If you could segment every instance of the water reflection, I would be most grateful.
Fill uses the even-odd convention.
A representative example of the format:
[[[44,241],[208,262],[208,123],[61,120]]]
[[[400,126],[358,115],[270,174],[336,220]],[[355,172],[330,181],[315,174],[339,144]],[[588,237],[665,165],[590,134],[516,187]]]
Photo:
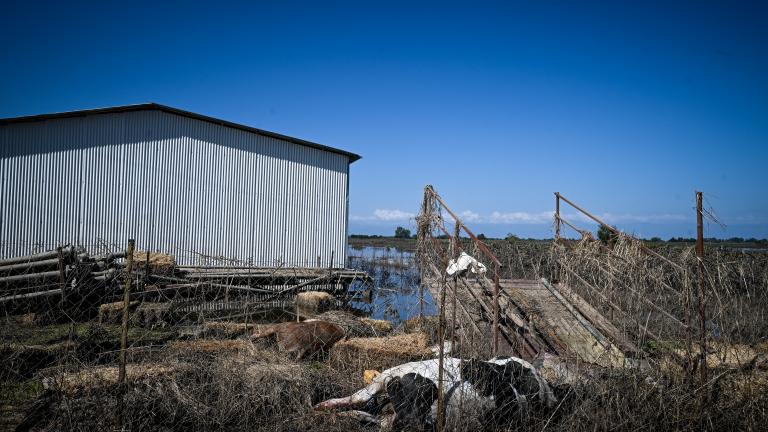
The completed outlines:
[[[423,290],[423,306],[421,300],[419,271],[415,263],[415,257],[413,252],[398,251],[394,248],[375,247],[349,248],[347,267],[365,271],[374,279],[372,283],[354,285],[350,288],[358,292],[350,304],[353,308],[361,310],[375,319],[384,319],[390,321],[395,325],[405,320],[419,315],[422,306],[426,315],[436,313],[434,302],[427,288]]]

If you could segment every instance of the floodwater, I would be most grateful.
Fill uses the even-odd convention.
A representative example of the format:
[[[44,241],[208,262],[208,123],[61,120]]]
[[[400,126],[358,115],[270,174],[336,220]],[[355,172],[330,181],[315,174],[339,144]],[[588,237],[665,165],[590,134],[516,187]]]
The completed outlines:
[[[419,271],[415,261],[415,254],[386,247],[372,247],[354,248],[350,247],[348,251],[348,259],[346,267],[367,272],[373,281],[353,282],[348,289],[348,295],[339,297],[337,307],[357,315],[390,321],[395,326],[410,318],[418,316],[423,311],[424,315],[433,315],[437,313],[434,302],[427,288],[421,289]],[[293,299],[283,299],[263,303],[249,304],[246,312],[242,312],[243,306],[232,309],[232,302],[225,302],[220,309],[197,311],[200,305],[189,306],[197,312],[204,313],[206,317],[241,322],[264,323],[281,322],[295,320],[297,311]],[[204,305],[210,308],[217,305],[208,302]]]
[[[436,310],[434,302],[427,288],[421,289],[419,272],[415,262],[415,255],[411,252],[399,251],[394,248],[377,247],[349,248],[348,253],[347,267],[368,272],[374,282],[354,285],[350,288],[357,292],[350,306],[375,319],[385,319],[396,325],[410,318],[418,316],[421,311],[426,315],[435,314]]]

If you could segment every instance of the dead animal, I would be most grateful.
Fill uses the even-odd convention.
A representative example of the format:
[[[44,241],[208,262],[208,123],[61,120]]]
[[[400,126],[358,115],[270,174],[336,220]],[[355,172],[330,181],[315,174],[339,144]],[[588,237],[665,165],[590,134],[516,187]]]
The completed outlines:
[[[251,340],[261,339],[274,337],[280,349],[293,355],[298,359],[304,358],[326,351],[345,336],[344,328],[330,322],[318,320],[308,320],[300,322],[289,322],[260,326],[251,337]]]
[[[533,409],[553,407],[557,401],[548,384],[530,363],[516,357],[498,357],[487,361],[444,358],[444,396],[446,407],[446,425],[449,430],[460,426],[473,430],[490,426],[488,422],[499,422],[505,424]],[[315,406],[318,411],[337,408],[371,406],[379,395],[385,395],[396,414],[387,416],[376,415],[383,410],[375,405],[373,413],[359,410],[345,411],[342,415],[386,427],[390,426],[397,430],[431,430],[435,425],[439,389],[438,380],[439,367],[438,358],[424,361],[407,363],[387,370],[377,375],[368,373],[368,377],[374,375],[369,385],[348,397],[327,400]]]

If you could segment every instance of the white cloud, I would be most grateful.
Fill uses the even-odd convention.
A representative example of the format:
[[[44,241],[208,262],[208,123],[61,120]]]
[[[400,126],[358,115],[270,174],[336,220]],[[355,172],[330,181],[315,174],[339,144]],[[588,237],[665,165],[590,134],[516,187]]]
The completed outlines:
[[[416,214],[395,209],[392,210],[388,209],[377,209],[374,211],[374,215],[378,220],[387,221],[398,221],[407,220],[415,218],[415,215]]]
[[[350,220],[357,221],[381,221],[385,222],[400,221],[407,221],[415,218],[416,214],[396,209],[375,209],[372,215],[362,216],[357,215],[350,216]]]
[[[603,213],[596,215],[597,218],[609,224],[617,224],[629,222],[634,223],[660,223],[683,222],[689,221],[690,218],[680,214],[650,214],[646,215],[628,214],[621,214]],[[585,215],[581,213],[562,214],[563,218],[570,221],[578,221],[593,224],[597,223]]]
[[[468,222],[477,222],[481,221],[481,216],[477,213],[474,212],[470,210],[463,211],[459,216],[463,221]]]
[[[485,215],[470,210],[466,210],[458,214],[461,220],[468,224],[484,223],[490,224],[525,225],[537,225],[552,224],[554,215],[553,211],[530,212],[520,211],[507,212],[495,211]],[[689,221],[689,217],[679,214],[627,214],[600,213],[595,216],[609,224],[636,223],[668,223]],[[417,214],[397,209],[377,209],[368,215],[351,215],[349,220],[363,222],[402,222],[413,221]],[[564,219],[578,225],[586,224],[591,225],[596,223],[582,213],[562,213]],[[452,220],[449,214],[444,213],[445,220]]]
[[[554,212],[548,211],[534,213],[528,212],[509,212],[505,213],[493,211],[488,219],[488,223],[501,224],[541,224],[552,223]]]

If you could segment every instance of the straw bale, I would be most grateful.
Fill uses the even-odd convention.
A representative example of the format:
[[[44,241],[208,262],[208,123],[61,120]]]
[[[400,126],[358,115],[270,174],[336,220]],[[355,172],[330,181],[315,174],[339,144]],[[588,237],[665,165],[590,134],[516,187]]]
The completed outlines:
[[[134,312],[130,314],[131,324],[144,327],[149,327],[168,324],[172,319],[171,303],[165,302],[144,302],[138,306]]]
[[[70,396],[93,393],[118,384],[119,370],[118,366],[99,366],[71,373],[65,373],[43,378],[42,382],[45,389],[60,391]],[[126,366],[126,382],[131,383],[142,381],[152,382],[165,377],[169,377],[180,372],[191,369],[192,365],[185,363],[170,364],[166,363],[144,363],[142,364],[130,364]]]
[[[256,355],[256,349],[253,344],[248,341],[242,340],[226,340],[204,339],[196,339],[198,340],[174,341],[168,345],[168,349],[171,353],[184,354],[235,354]]]
[[[357,370],[374,369],[383,370],[406,362],[433,358],[434,354],[429,347],[427,334],[421,333],[412,333],[385,337],[373,338],[353,338],[336,343],[331,350],[331,363],[337,365],[351,367]]]
[[[222,321],[220,322],[207,322],[203,324],[204,327],[208,336],[218,336],[230,338],[240,336],[244,334],[249,330],[252,330],[256,327],[252,324],[240,323],[234,322]]]
[[[301,292],[296,295],[296,303],[299,308],[309,314],[320,313],[333,308],[335,299],[332,295],[326,292],[316,291],[309,291],[305,292]]]
[[[171,255],[158,252],[149,251],[149,265],[153,271],[162,270],[166,270],[174,268],[176,265],[175,258]],[[133,260],[135,265],[143,267],[147,261],[147,251],[138,250],[134,252]]]
[[[317,319],[333,323],[343,328],[347,338],[356,337],[376,337],[388,333],[392,330],[391,326],[388,322],[380,320],[374,320],[366,318],[359,318],[348,312],[335,310],[325,312],[317,316]]]
[[[122,321],[122,317],[124,302],[120,301],[100,305],[98,311],[98,322],[102,324],[120,324]],[[139,301],[134,300],[129,303],[129,312],[135,310],[139,305]]]
[[[393,328],[392,324],[385,320],[381,320],[366,318],[361,318],[360,321],[365,324],[371,327],[372,329],[380,334],[386,334],[392,332]]]

